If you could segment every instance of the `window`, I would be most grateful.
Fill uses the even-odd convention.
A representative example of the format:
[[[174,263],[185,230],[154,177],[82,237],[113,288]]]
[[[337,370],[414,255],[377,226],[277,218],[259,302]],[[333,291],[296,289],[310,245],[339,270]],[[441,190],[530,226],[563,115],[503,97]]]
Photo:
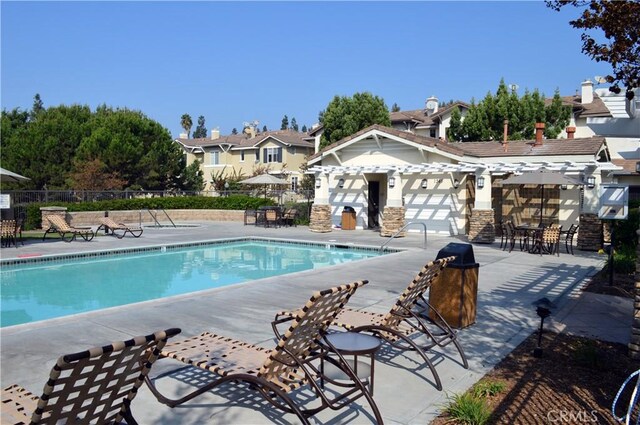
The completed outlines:
[[[244,150],[240,152],[240,162],[244,162],[245,160],[245,152]]]
[[[436,129],[430,129],[430,137],[435,138],[436,136]]]
[[[210,160],[209,164],[212,165],[218,165],[219,163],[219,151],[215,150],[211,150],[213,151],[210,151]]]
[[[260,152],[259,148],[255,150],[255,161],[257,164],[260,160]]]
[[[298,177],[296,176],[292,176],[291,179],[291,189],[292,191],[296,191],[298,187]]]
[[[276,148],[263,148],[263,163],[272,163],[276,162],[281,163],[282,161],[282,150],[281,146]]]

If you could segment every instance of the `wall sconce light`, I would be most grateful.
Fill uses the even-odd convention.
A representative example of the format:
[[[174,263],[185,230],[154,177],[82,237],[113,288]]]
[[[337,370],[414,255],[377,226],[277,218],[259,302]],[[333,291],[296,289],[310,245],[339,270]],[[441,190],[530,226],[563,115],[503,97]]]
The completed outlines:
[[[567,190],[567,185],[565,184],[563,184],[560,186],[561,190]]]
[[[639,173],[640,173],[640,161],[636,162],[636,172]]]
[[[484,186],[485,182],[485,178],[483,176],[479,176],[477,179],[477,187],[478,189],[482,189]]]
[[[339,188],[343,188],[344,186],[345,180],[342,178],[340,178],[338,182],[338,186]]]
[[[453,184],[453,186],[456,190],[459,187],[460,183],[458,179],[454,179]]]
[[[595,186],[595,184],[596,180],[594,176],[588,176],[586,182],[587,180],[587,186],[589,189],[593,189]]]
[[[388,184],[390,188],[394,188],[395,186],[395,177],[392,176],[388,178]]]
[[[315,188],[318,189],[321,187],[321,180],[318,178],[316,178],[315,183]]]
[[[422,179],[421,183],[421,187],[422,189],[426,189],[427,187],[427,179]]]

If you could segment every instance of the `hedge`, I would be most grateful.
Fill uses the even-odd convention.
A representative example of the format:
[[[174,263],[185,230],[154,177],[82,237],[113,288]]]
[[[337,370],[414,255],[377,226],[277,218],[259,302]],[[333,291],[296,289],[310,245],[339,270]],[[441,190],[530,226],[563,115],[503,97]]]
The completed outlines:
[[[207,209],[236,210],[255,209],[261,206],[275,205],[275,202],[270,199],[252,197],[244,195],[231,195],[227,197],[205,197],[199,196],[177,197],[163,197],[105,200],[92,202],[74,203],[57,202],[41,203],[35,203],[27,205],[27,215],[25,225],[26,230],[39,228],[41,223],[41,207],[51,206],[66,207],[68,212],[137,210],[146,209],[163,209],[167,210],[178,209]]]

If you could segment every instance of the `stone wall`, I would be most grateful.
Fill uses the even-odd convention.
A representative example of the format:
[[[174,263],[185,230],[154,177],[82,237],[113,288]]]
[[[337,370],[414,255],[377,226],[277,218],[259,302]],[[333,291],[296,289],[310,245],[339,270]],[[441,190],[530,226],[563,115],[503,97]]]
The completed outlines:
[[[49,221],[44,218],[47,216],[59,216],[66,220],[67,218],[67,207],[57,207],[40,207],[41,215],[41,226],[43,230],[47,230],[51,227]]]
[[[405,225],[405,207],[388,207],[388,206],[384,208],[384,213],[380,232],[380,236],[385,237],[390,237],[392,236]],[[405,236],[404,232],[396,236]]]
[[[471,213],[468,238],[470,242],[489,244],[495,242],[495,234],[494,211],[493,209],[482,210],[478,209],[473,209]]]
[[[313,203],[310,216],[310,222],[309,229],[313,232],[324,233],[332,231],[331,210],[331,205],[320,205]]]
[[[170,217],[174,222],[195,221],[224,221],[243,222],[244,218],[244,211],[240,210],[197,210],[166,210]],[[96,226],[100,225],[99,218],[106,216],[104,211],[81,212],[67,212],[65,207],[61,212],[59,207],[45,207],[41,209],[42,216],[48,215],[53,212],[64,217],[73,226]],[[130,224],[147,223],[154,223],[152,217],[147,211],[132,210],[130,211],[108,211],[109,217],[116,221]],[[163,224],[170,223],[169,219],[161,212],[157,212],[158,221]],[[43,229],[48,229],[48,223],[45,224],[46,220],[43,220]],[[45,210],[45,208],[57,208],[57,211]]]
[[[577,249],[585,251],[597,251],[603,247],[603,230],[602,221],[598,218],[597,214],[581,214],[579,221],[579,230],[577,242]]]
[[[637,232],[639,243],[636,249],[637,258],[636,259],[635,285],[634,308],[634,316],[632,326],[630,343],[629,344],[629,356],[634,359],[640,359],[640,228]]]

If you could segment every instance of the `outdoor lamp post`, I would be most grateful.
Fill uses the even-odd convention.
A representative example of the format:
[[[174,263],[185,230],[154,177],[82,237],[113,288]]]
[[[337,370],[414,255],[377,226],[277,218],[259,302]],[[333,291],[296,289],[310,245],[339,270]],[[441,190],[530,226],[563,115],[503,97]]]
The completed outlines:
[[[226,196],[229,196],[229,182],[227,181],[225,181],[224,188],[225,188],[225,192]]]
[[[541,341],[544,323],[545,318],[549,317],[551,313],[555,308],[555,304],[545,297],[537,300],[533,304],[536,308],[536,313],[541,319],[539,330],[537,346],[534,350],[533,354],[535,358],[540,358],[543,354],[543,350],[541,346]]]

